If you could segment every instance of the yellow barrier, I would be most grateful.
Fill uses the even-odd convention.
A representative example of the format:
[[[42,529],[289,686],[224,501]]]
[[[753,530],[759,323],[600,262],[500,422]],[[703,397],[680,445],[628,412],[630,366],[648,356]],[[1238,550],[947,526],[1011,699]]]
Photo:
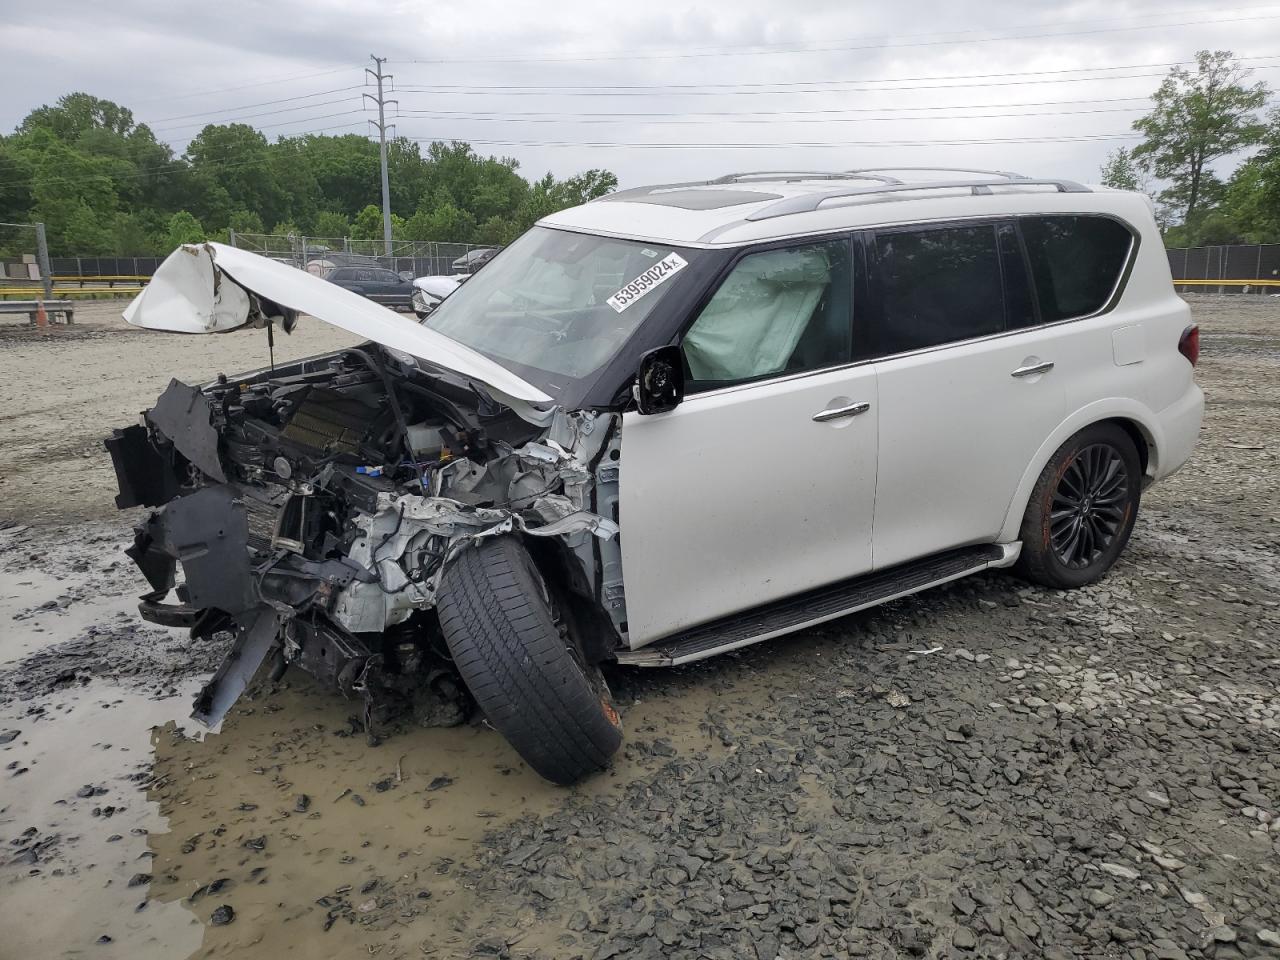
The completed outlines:
[[[57,299],[78,296],[132,297],[138,294],[142,288],[58,288],[54,287],[50,299]],[[43,288],[37,287],[20,288],[0,286],[0,298],[14,296],[29,299],[35,299],[43,297],[44,293]]]
[[[1184,280],[1174,279],[1173,285],[1223,286],[1271,286],[1280,287],[1280,279],[1250,279],[1240,280],[1220,279],[1216,280],[1206,279]]]

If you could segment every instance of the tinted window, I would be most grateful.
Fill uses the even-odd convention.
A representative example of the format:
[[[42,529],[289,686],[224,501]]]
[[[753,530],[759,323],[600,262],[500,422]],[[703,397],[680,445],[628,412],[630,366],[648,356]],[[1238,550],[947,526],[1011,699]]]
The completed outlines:
[[[374,279],[379,282],[384,282],[397,283],[401,282],[399,276],[395,273],[389,270],[375,270],[373,274]]]
[[[1017,329],[1035,325],[1039,320],[1017,231],[1013,223],[1002,223],[997,227],[1004,281],[1006,328]]]
[[[850,363],[852,282],[849,243],[841,240],[746,255],[726,278],[685,335],[682,345],[690,378],[690,389],[708,389],[726,384]]]
[[[878,354],[887,355],[1000,332],[1005,328],[1000,261],[994,224],[878,234],[875,241],[878,261],[882,311],[876,334]]]
[[[1130,232],[1117,221],[1102,217],[1082,216],[1023,217],[1020,222],[1034,280],[1042,322],[1051,322],[1094,313],[1105,305],[1125,266],[1132,239]]]
[[[343,269],[335,269],[329,272],[327,279],[334,282],[346,281],[352,279],[352,271]]]

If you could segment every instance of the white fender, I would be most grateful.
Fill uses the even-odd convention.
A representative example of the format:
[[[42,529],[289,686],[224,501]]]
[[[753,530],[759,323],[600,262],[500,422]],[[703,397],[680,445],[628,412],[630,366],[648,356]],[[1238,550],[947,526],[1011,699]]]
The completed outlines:
[[[1077,410],[1060,424],[1042,444],[1026,469],[1009,505],[999,537],[1000,543],[1018,540],[1022,520],[1034,485],[1051,457],[1067,439],[1082,429],[1100,421],[1122,419],[1134,423],[1143,435],[1148,447],[1147,475],[1154,478],[1161,475],[1159,457],[1164,445],[1164,430],[1155,414],[1144,404],[1129,398],[1113,397],[1092,402]]]

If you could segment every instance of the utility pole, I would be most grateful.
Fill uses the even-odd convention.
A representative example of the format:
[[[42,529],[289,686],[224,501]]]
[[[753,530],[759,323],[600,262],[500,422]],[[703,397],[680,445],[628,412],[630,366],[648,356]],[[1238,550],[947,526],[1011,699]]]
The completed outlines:
[[[382,68],[387,59],[370,55],[370,59],[374,61],[376,69],[366,68],[366,73],[375,79],[377,84],[377,97],[365,92],[364,97],[374,100],[378,108],[378,119],[376,123],[380,139],[380,163],[383,229],[386,257],[392,256],[392,234],[390,206],[386,132],[385,108],[387,104],[398,104],[397,100],[388,100],[384,98],[384,80],[390,80],[392,75],[384,74]]]

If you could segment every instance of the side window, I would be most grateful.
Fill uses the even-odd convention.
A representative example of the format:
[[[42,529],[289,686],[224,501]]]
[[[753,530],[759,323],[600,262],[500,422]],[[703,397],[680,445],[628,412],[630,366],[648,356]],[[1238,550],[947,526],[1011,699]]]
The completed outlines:
[[[379,282],[390,283],[396,283],[400,282],[397,274],[389,270],[378,270],[374,272],[374,279]]]
[[[1133,238],[1128,229],[1115,220],[1094,216],[1042,216],[1021,218],[1020,222],[1034,281],[1042,322],[1047,323],[1091,314],[1103,308],[1120,278],[1128,257]]]
[[[366,269],[357,270],[356,273],[355,279],[359,281],[369,281],[373,280],[373,272]]]
[[[876,234],[875,241],[882,309],[875,332],[878,354],[884,356],[996,333],[1005,330],[1001,267],[994,224]]]
[[[846,239],[753,253],[740,260],[686,333],[682,345],[689,376],[690,392],[778,375],[807,371],[848,363],[852,357],[852,283],[850,245]]]

